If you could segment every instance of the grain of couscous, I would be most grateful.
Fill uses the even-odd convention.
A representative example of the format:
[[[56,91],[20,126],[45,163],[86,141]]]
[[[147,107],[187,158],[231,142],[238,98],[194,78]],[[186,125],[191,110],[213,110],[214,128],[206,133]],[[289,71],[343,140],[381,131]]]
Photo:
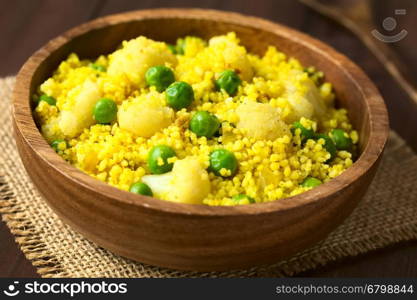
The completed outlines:
[[[175,46],[142,37],[123,42],[119,49],[108,55],[103,55],[94,60],[81,59],[74,53],[61,63],[52,76],[42,83],[33,98],[36,103],[34,115],[43,135],[59,155],[71,164],[88,174],[117,188],[170,201],[196,204],[219,205],[232,205],[271,201],[299,194],[335,177],[352,165],[358,137],[349,120],[346,109],[335,109],[332,85],[324,81],[323,74],[312,67],[304,68],[295,58],[290,58],[271,45],[262,56],[249,53],[233,32],[205,41],[197,37],[180,38]]]

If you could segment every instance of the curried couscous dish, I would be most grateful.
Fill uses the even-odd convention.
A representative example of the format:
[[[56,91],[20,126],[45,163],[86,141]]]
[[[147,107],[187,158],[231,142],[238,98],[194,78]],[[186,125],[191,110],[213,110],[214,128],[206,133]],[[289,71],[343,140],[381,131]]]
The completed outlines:
[[[194,204],[221,205],[238,205],[272,201],[302,193],[334,178],[353,164],[359,136],[350,123],[346,109],[336,107],[331,83],[325,81],[323,73],[313,67],[307,67],[271,46],[261,56],[248,52],[234,32],[204,40],[190,36],[179,38],[175,45],[153,40],[142,36],[125,42],[114,52],[94,59],[81,59],[73,52],[61,63],[52,76],[42,83],[33,98],[35,119],[43,136],[61,157],[84,172],[119,189],[170,201]]]

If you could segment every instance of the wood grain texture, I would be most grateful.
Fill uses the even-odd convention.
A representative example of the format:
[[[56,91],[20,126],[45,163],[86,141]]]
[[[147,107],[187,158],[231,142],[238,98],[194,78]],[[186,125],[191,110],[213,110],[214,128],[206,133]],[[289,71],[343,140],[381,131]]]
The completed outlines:
[[[373,36],[371,32],[374,30],[385,33],[388,37],[405,28],[401,26],[393,33],[381,28],[381,25],[374,21],[373,15],[373,11],[377,10],[380,3],[370,0],[339,0],[330,2],[323,0],[299,0],[323,15],[333,19],[349,29],[360,40],[379,61],[381,65],[395,82],[402,91],[401,95],[396,93],[396,97],[388,97],[397,100],[394,102],[388,101],[389,111],[392,112],[391,118],[396,128],[405,139],[409,141],[414,150],[417,150],[417,141],[413,130],[409,130],[410,122],[404,122],[404,120],[413,119],[417,112],[417,83],[415,75],[407,64],[406,65],[394,49],[398,48],[397,44],[409,45],[399,49],[415,48],[411,44],[407,44],[407,36],[394,43],[384,43]],[[401,8],[406,12],[413,14],[410,18],[415,18],[415,14],[417,5],[415,1],[406,0],[399,3],[386,3],[384,11],[379,8],[381,16],[385,14],[399,20],[400,25],[404,15],[400,16],[396,16],[394,12],[397,8]],[[393,94],[397,92],[391,89],[388,94]],[[412,26],[405,27],[410,31]],[[383,20],[378,20],[381,24]],[[401,97],[401,102],[397,99]]]
[[[169,6],[192,7],[197,6],[193,0],[149,0],[145,1],[129,0],[100,0],[92,7],[90,1],[62,0],[58,1],[44,0],[31,0],[30,7],[26,0],[0,0],[0,63],[0,76],[15,74],[30,55],[50,38],[79,23],[95,17],[127,10]],[[322,40],[336,48],[362,67],[379,88],[388,106],[391,127],[401,134],[416,150],[417,142],[414,129],[417,124],[413,104],[406,100],[407,96],[396,84],[382,66],[355,36],[331,19],[322,16],[296,1],[290,0],[260,0],[256,1],[240,0],[219,1],[213,0],[199,0],[198,6],[203,7],[235,11],[262,17],[288,25]],[[389,248],[377,250],[365,255],[342,260],[299,275],[302,276],[351,277],[374,277],[378,276],[389,277],[417,277],[417,242],[396,244]],[[406,64],[414,77],[417,76],[417,58],[414,45],[417,41],[417,32],[413,28],[417,14],[417,7],[405,4],[416,3],[410,0],[395,1],[389,0],[383,2],[373,0],[372,13],[375,24],[380,24],[385,17],[391,16],[394,8],[407,8],[407,15],[397,19],[398,28],[406,28],[409,32],[408,37],[398,43],[390,45]],[[0,221],[0,248],[3,258],[0,262],[0,276],[21,277],[38,276],[33,268],[26,267],[30,264],[22,254],[5,224]],[[50,26],[48,20],[51,11],[57,16],[56,21]],[[30,28],[39,28],[35,36]],[[23,13],[24,5],[31,13]],[[74,6],[71,10],[68,3]],[[78,19],[81,15],[86,19]]]
[[[162,266],[203,271],[246,267],[271,262],[290,255],[322,239],[348,216],[365,192],[373,177],[388,134],[388,120],[385,106],[377,90],[363,72],[345,57],[322,43],[296,31],[264,20],[237,14],[205,10],[148,10],[111,16],[81,25],[51,41],[31,57],[19,73],[14,94],[14,121],[16,141],[24,164],[30,176],[49,204],[64,221],[96,243],[119,254],[139,261]],[[230,31],[235,31],[245,46],[255,53],[262,53],[269,44],[278,45],[282,51],[298,58],[305,64],[314,65],[323,71],[335,87],[340,105],[349,109],[354,126],[359,130],[361,155],[354,165],[334,180],[304,194],[274,202],[235,207],[214,207],[173,203],[120,191],[81,172],[63,161],[48,145],[35,126],[31,113],[29,98],[36,88],[69,53],[74,51],[84,57],[92,57],[113,51],[121,41],[141,34],[158,40],[173,41],[176,37],[190,34],[207,38]]]
[[[373,1],[355,0],[348,1],[342,0],[330,2],[322,0],[302,0],[300,1],[322,14],[336,20],[349,29],[358,37],[384,66],[387,71],[389,72],[399,85],[408,95],[410,99],[417,107],[417,86],[416,82],[409,72],[406,65],[404,64],[392,48],[390,48],[388,43],[385,43],[375,38],[370,34],[376,27],[373,21],[371,6]]]
[[[1,69],[1,76],[16,74],[16,62],[23,65],[23,62],[46,42],[72,27],[96,17],[96,11],[99,7],[100,0],[92,0],[88,1],[80,0],[62,1],[58,2],[53,0],[33,0],[29,1],[23,0],[12,1],[0,0],[0,15],[1,41],[0,45]]]
[[[0,221],[0,239],[1,243],[0,250],[0,277],[22,277],[35,276],[36,272],[34,267],[24,256],[22,252],[16,253],[16,249],[17,245],[8,231],[8,229],[4,223],[5,222]]]

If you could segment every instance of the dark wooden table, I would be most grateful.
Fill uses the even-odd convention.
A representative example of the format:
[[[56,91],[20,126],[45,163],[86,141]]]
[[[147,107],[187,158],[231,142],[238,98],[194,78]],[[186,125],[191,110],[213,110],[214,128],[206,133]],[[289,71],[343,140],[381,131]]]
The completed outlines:
[[[13,75],[32,53],[51,38],[74,26],[103,15],[138,9],[161,7],[196,7],[229,10],[262,17],[290,26],[314,36],[331,45],[361,66],[377,85],[385,98],[390,113],[391,127],[397,131],[417,150],[417,139],[414,132],[417,127],[417,107],[397,85],[380,64],[361,43],[356,37],[336,23],[317,14],[296,1],[256,0],[227,1],[155,0],[144,1],[132,0],[13,0],[0,0],[0,76]],[[346,259],[300,275],[302,276],[353,277],[417,277],[417,241],[396,245],[357,257]],[[417,56],[415,52],[417,41],[417,1],[403,0],[401,1],[375,1],[373,16],[378,29],[383,19],[394,14],[393,10],[403,8],[407,10],[407,14],[397,18],[398,28],[405,28],[409,33],[405,39],[391,46],[410,68],[410,72],[417,78]],[[36,271],[19,249],[5,224],[0,221],[0,277],[38,277]]]

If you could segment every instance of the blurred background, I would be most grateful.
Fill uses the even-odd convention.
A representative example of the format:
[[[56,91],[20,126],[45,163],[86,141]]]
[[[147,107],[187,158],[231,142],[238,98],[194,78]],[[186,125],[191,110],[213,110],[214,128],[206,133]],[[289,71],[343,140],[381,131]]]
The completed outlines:
[[[12,75],[16,73],[28,57],[46,42],[68,29],[79,24],[101,16],[132,10],[162,7],[193,7],[208,8],[239,12],[264,18],[287,25],[311,35],[327,43],[346,55],[363,68],[380,89],[389,108],[392,127],[404,137],[410,140],[410,144],[417,150],[417,138],[413,136],[417,123],[414,117],[417,112],[417,92],[414,96],[414,103],[384,69],[386,62],[380,63],[359,39],[364,37],[390,50],[389,54],[397,57],[400,61],[396,63],[407,78],[417,78],[417,56],[414,49],[417,44],[417,1],[409,0],[395,0],[376,1],[358,0],[316,1],[272,0],[202,0],[198,1],[194,0],[89,0],[0,0],[0,76]],[[337,21],[324,16],[301,2],[322,3],[324,8],[331,9],[335,8],[342,13],[336,16]],[[374,38],[371,33],[372,28],[388,36],[393,36],[403,30],[407,31],[407,36],[394,43],[384,43]],[[353,33],[340,24],[340,21],[350,22],[362,31]],[[388,17],[397,24],[386,22],[385,25],[396,26],[390,30],[384,29],[384,21]],[[406,14],[397,15],[394,13],[401,8]],[[406,123],[413,121],[414,127]]]
[[[390,115],[391,127],[395,130],[416,150],[417,146],[417,136],[415,132],[417,125],[417,57],[416,53],[417,37],[417,1],[407,0],[368,1],[364,0],[311,1],[275,0],[209,0],[205,1],[179,0],[171,1],[163,0],[0,0],[0,77],[15,75],[21,66],[30,55],[49,40],[70,28],[101,16],[132,10],[163,7],[197,7],[233,11],[264,18],[292,27],[323,41],[347,56],[360,66],[377,85],[385,99]],[[409,242],[326,267],[302,275],[311,276],[417,276],[417,242]],[[36,276],[32,267],[14,243],[13,238],[4,224],[0,222],[0,276]],[[372,35],[371,30],[379,32],[379,39]]]

